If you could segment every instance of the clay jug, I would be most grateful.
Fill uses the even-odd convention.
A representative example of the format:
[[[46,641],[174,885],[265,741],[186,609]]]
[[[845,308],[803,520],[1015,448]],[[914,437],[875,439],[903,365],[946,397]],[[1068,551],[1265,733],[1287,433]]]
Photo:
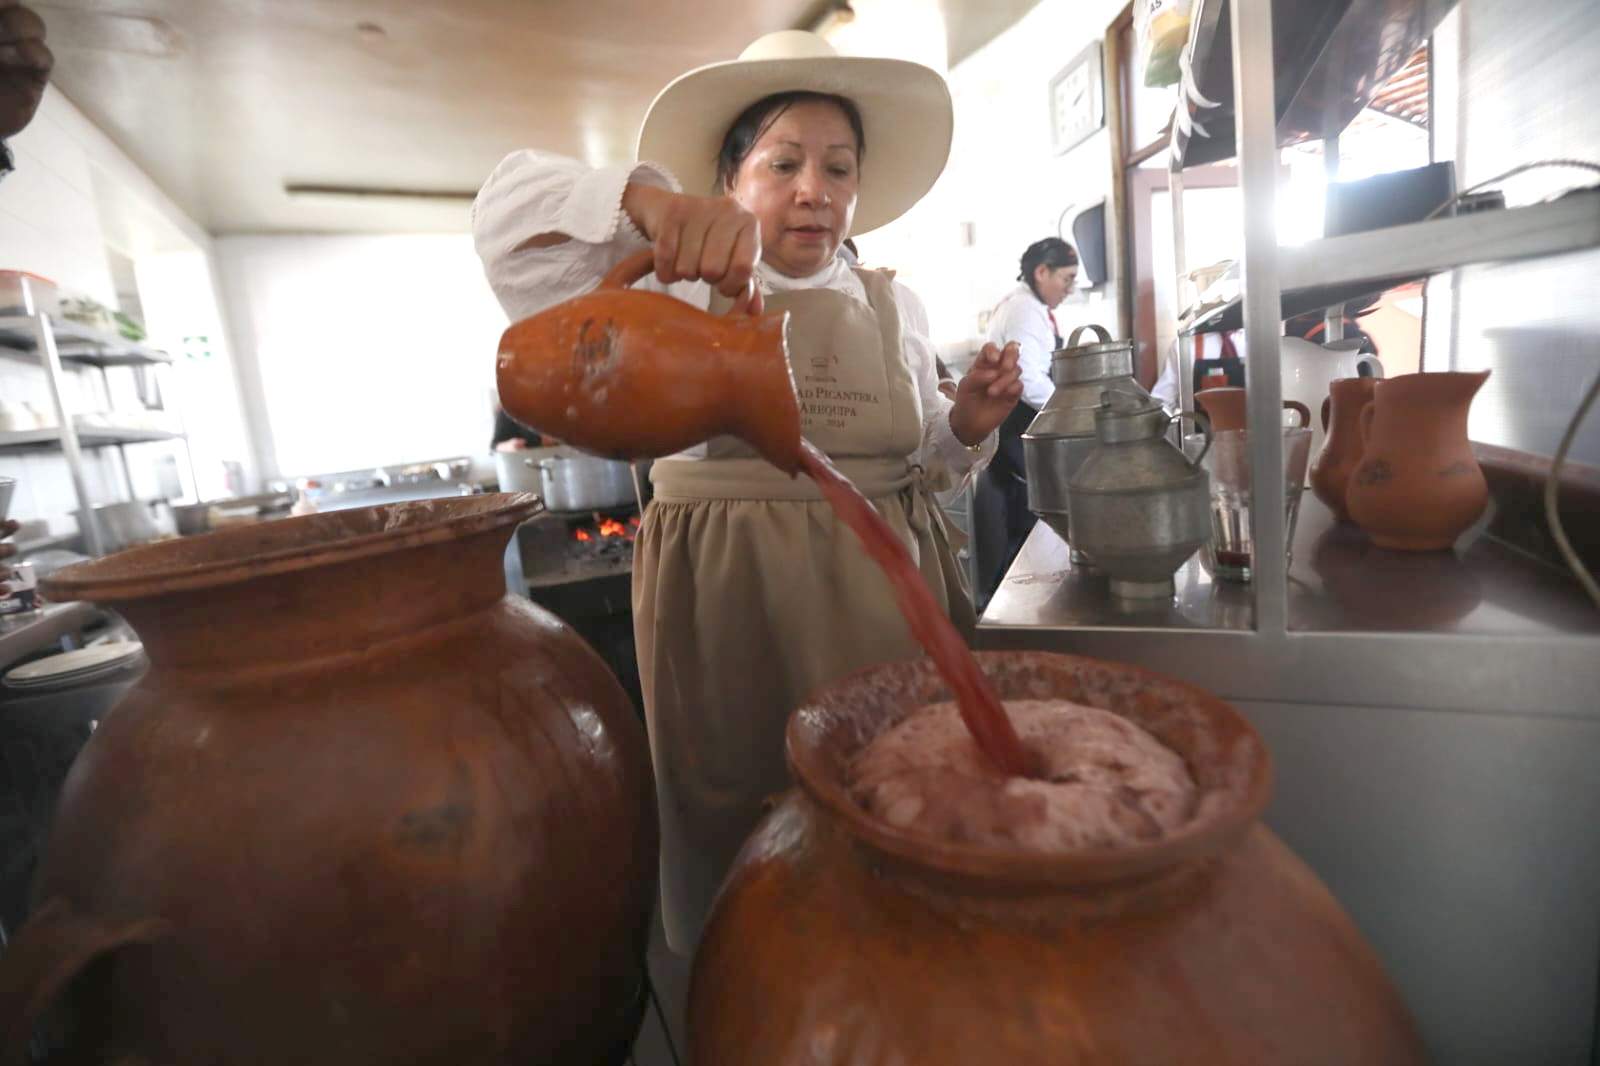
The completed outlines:
[[[642,1014],[642,980],[657,862],[652,782],[642,724],[602,660],[553,615],[506,594],[501,558],[513,528],[539,507],[533,495],[441,499],[294,518],[136,549],[59,572],[47,584],[49,596],[113,605],[138,631],[152,666],[96,731],[68,775],[35,886],[36,913],[0,958],[0,1039],[15,1062],[40,1011],[59,992],[76,1020],[72,1061],[192,1064],[497,1064],[621,1062]]]
[[[510,326],[501,337],[497,366],[499,397],[504,410],[520,423],[592,453],[624,460],[669,455],[719,435],[738,435],[770,462],[791,474],[799,471],[800,413],[786,346],[787,315],[712,315],[665,294],[627,289],[652,270],[652,255],[647,249],[617,264],[595,291],[554,306]]]
[[[1359,423],[1363,410],[1371,403],[1378,380],[1374,378],[1349,378],[1332,381],[1329,395],[1321,405],[1321,423],[1326,435],[1324,446],[1310,469],[1309,480],[1314,493],[1343,523],[1351,520],[1345,503],[1346,487],[1352,473],[1361,460],[1363,449]]]
[[[1236,387],[1203,389],[1195,394],[1196,402],[1208,416],[1214,432],[1247,429],[1247,390]],[[1283,400],[1283,408],[1294,413],[1296,417],[1295,428],[1304,428],[1310,424],[1310,410],[1303,404],[1294,400]]]
[[[1359,417],[1363,454],[1346,487],[1346,503],[1351,517],[1379,547],[1412,551],[1449,550],[1457,538],[1481,516],[1488,499],[1487,484],[1467,437],[1468,412],[1473,398],[1490,373],[1442,372],[1404,375],[1380,381],[1372,402]]]
[[[788,722],[788,759],[797,784],[750,837],[725,882],[693,966],[689,1010],[691,1057],[696,1066],[1031,1063],[1280,1063],[1385,1066],[1422,1063],[1425,1057],[1408,1011],[1355,926],[1312,872],[1258,821],[1270,793],[1271,761],[1261,738],[1236,710],[1201,690],[1129,666],[1070,656],[1029,653],[979,653],[981,664],[1004,698],[1061,697],[1116,711],[1140,724],[1184,757],[1202,792],[1192,821],[1162,841],[1051,856],[918,838],[867,813],[847,791],[848,767],[863,745],[921,705],[950,697],[926,661],[878,666],[826,687]]]

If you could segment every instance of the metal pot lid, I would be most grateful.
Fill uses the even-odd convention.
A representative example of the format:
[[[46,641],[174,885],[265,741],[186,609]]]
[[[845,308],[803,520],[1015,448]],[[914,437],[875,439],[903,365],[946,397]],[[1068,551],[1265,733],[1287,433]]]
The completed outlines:
[[[1066,345],[1056,351],[1052,357],[1056,359],[1087,355],[1111,354],[1123,351],[1132,351],[1133,339],[1119,341],[1113,340],[1105,328],[1097,324],[1084,324],[1074,329],[1068,338]],[[1097,339],[1094,343],[1079,343],[1079,338],[1087,331],[1092,331]]]
[[[1163,438],[1172,419],[1157,400],[1127,391],[1107,390],[1102,404],[1096,411],[1097,446],[1069,482],[1069,493],[1121,493],[1158,492],[1204,482],[1205,474],[1178,449]]]
[[[1102,403],[1093,411],[1097,436],[1107,443],[1119,443],[1163,437],[1171,420],[1160,402],[1144,392],[1109,389],[1102,394]]]
[[[44,686],[99,677],[113,672],[142,655],[143,647],[141,643],[131,642],[98,645],[50,656],[10,670],[4,677],[5,685],[14,688]]]
[[[1040,440],[1051,439],[1083,439],[1094,440],[1096,407],[1047,407],[1039,412],[1022,435],[1024,439]]]

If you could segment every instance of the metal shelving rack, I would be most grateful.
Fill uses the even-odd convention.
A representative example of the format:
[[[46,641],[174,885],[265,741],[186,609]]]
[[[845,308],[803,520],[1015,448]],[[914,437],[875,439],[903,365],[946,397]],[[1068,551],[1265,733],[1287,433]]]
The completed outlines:
[[[1467,536],[1453,553],[1383,552],[1305,493],[1288,560],[1282,479],[1259,478],[1254,501],[1256,573],[1250,586],[1213,581],[1195,557],[1176,573],[1174,599],[1139,607],[1111,600],[1105,579],[1073,567],[1062,539],[1039,523],[986,609],[976,637],[980,648],[1058,651],[1129,662],[1205,687],[1242,709],[1273,751],[1277,783],[1266,821],[1312,866],[1368,936],[1413,1012],[1436,1062],[1600,1062],[1600,1021],[1594,1000],[1600,955],[1593,940],[1600,875],[1594,844],[1594,812],[1600,809],[1600,615],[1570,576],[1487,536]],[[1272,63],[1274,10],[1285,0],[1228,0],[1229,19],[1211,13],[1216,38],[1231,30],[1235,140],[1244,218],[1240,320],[1247,333],[1251,462],[1257,471],[1281,466],[1281,420],[1280,340],[1286,293],[1338,305],[1340,286],[1380,291],[1400,279],[1541,256],[1578,258],[1590,271],[1600,242],[1600,197],[1586,192],[1541,205],[1431,221],[1279,248],[1275,196],[1281,137]],[[1178,276],[1182,277],[1182,153],[1171,172]],[[1185,407],[1191,410],[1192,364],[1184,357],[1179,375]]]
[[[1332,525],[1309,491],[1303,499],[1294,574],[1285,555],[1285,502],[1282,481],[1268,478],[1258,484],[1253,514],[1257,564],[1250,588],[1213,584],[1195,559],[1178,572],[1174,605],[1135,613],[1108,600],[1101,583],[1076,575],[1046,542],[1055,535],[1039,529],[984,615],[982,640],[990,647],[1059,647],[1061,631],[1070,626],[1072,649],[1150,665],[1236,696],[1266,698],[1309,687],[1329,702],[1382,703],[1453,710],[1554,712],[1600,718],[1600,618],[1574,585],[1569,590],[1542,565],[1489,545],[1461,557],[1461,580],[1480,586],[1492,572],[1484,613],[1494,625],[1410,625],[1399,602],[1387,622],[1379,609],[1357,619],[1330,601],[1323,583],[1304,566],[1314,547],[1303,534]],[[1568,253],[1600,246],[1600,194],[1579,193],[1547,204],[1424,222],[1279,248],[1276,237],[1276,181],[1280,146],[1273,69],[1273,0],[1230,0],[1237,159],[1245,216],[1241,318],[1248,337],[1249,425],[1279,425],[1282,395],[1279,350],[1284,295],[1353,286],[1377,292],[1397,282],[1474,264]],[[1283,461],[1278,433],[1251,434],[1251,461],[1255,469],[1277,469]],[[1175,153],[1172,175],[1177,273],[1183,275],[1182,155]],[[1179,344],[1182,407],[1192,409],[1191,346]]]
[[[84,448],[118,447],[130,499],[134,492],[125,449],[126,445],[171,440],[183,441],[192,472],[192,457],[183,433],[137,427],[110,427],[86,423],[67,409],[63,389],[64,367],[99,369],[102,375],[114,367],[156,367],[172,363],[167,353],[94,328],[38,313],[0,317],[0,355],[38,362],[46,374],[56,426],[28,430],[0,431],[0,451],[60,450],[66,458],[78,505],[82,540],[90,555],[103,555],[105,542],[95,517],[83,470]]]

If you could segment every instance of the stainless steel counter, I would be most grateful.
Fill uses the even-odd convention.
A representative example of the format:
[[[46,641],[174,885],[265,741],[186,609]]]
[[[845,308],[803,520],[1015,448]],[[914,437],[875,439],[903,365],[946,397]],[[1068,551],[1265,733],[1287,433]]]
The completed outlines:
[[[1244,698],[1274,699],[1305,691],[1319,700],[1493,712],[1511,711],[1600,718],[1600,615],[1569,577],[1484,537],[1458,553],[1403,553],[1374,548],[1356,528],[1336,525],[1329,511],[1308,492],[1303,501],[1289,574],[1287,634],[1254,633],[1252,587],[1211,579],[1196,555],[1178,572],[1174,598],[1135,608],[1111,599],[1104,579],[1072,568],[1065,543],[1043,523],[1037,525],[983,614],[977,642],[983,647],[1073,650],[1135,661]]]
[[[80,602],[61,604],[45,604],[38,613],[22,617],[6,617],[0,624],[0,671],[21,659],[55,643],[63,636],[76,632],[94,620],[98,612],[91,604]]]
[[[1265,819],[1329,886],[1375,947],[1418,1020],[1434,1061],[1454,1064],[1551,1063],[1589,1066],[1596,1055],[1600,930],[1600,616],[1565,577],[1485,539],[1456,555],[1423,556],[1377,551],[1357,531],[1335,527],[1325,509],[1307,496],[1289,574],[1287,633],[1255,633],[1251,588],[1212,582],[1196,558],[1181,571],[1173,601],[1130,613],[1109,600],[1104,580],[1072,570],[1065,544],[1043,524],[1037,526],[985,613],[977,635],[980,647],[1057,650],[1131,662],[1202,685],[1235,703],[1263,734],[1275,760],[1274,798]]]

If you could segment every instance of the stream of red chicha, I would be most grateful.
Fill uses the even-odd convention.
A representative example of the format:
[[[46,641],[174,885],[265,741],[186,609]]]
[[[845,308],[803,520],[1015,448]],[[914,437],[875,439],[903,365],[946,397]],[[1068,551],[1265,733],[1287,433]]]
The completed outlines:
[[[883,569],[890,582],[899,607],[917,641],[922,645],[954,696],[964,722],[979,749],[1002,771],[1013,776],[1030,776],[1031,761],[1002,705],[965,643],[926,584],[905,546],[864,495],[811,442],[801,441],[802,469],[814,480],[839,518],[856,533],[871,558]]]

